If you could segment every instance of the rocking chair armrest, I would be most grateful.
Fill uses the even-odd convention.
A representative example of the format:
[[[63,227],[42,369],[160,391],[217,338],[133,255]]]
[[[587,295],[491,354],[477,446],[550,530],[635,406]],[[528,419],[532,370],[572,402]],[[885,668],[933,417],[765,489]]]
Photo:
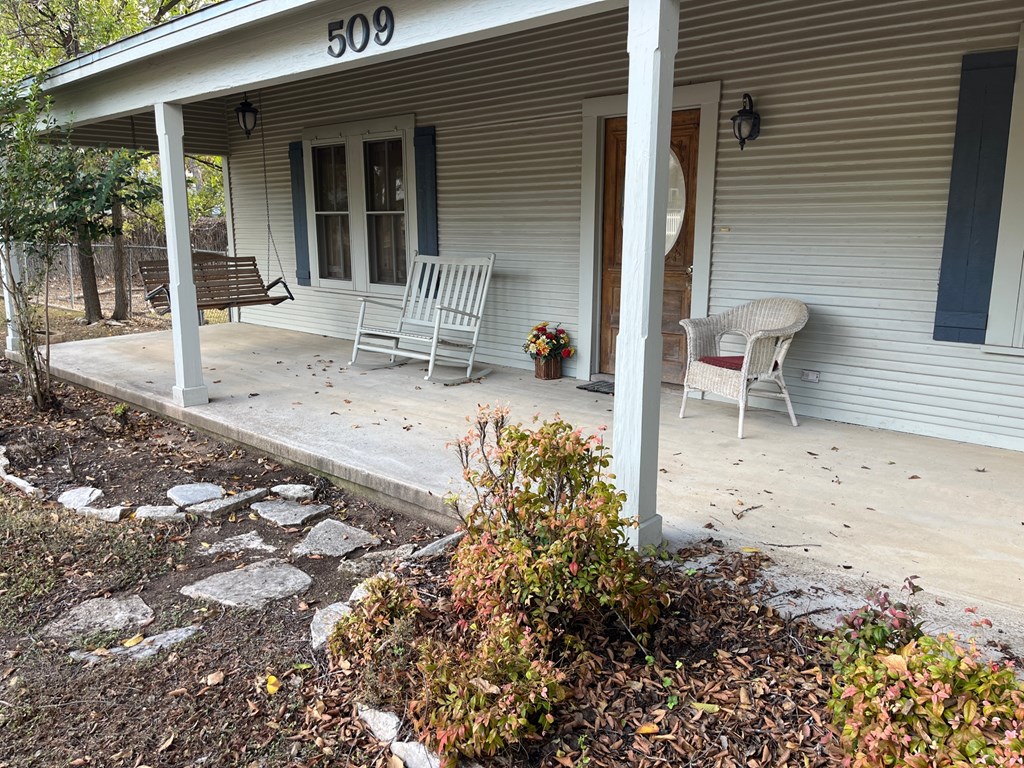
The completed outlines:
[[[145,299],[148,301],[152,301],[152,299],[161,294],[164,294],[167,298],[169,302],[170,298],[169,287],[166,283],[157,287],[145,294]]]
[[[280,284],[285,290],[289,300],[294,300],[294,297],[284,277],[278,277],[266,286],[266,290],[269,294],[270,290]]]
[[[480,315],[450,307],[444,306],[437,306],[437,311],[439,316],[441,312],[449,312],[458,315],[475,319],[480,319]]]
[[[402,303],[398,301],[372,298],[363,296],[358,299],[362,305],[369,303],[396,309],[402,309]]]

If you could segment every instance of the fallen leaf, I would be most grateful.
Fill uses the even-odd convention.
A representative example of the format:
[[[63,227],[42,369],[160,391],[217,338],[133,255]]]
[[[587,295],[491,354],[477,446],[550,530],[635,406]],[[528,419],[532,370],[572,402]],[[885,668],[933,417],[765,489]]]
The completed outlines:
[[[172,744],[174,740],[175,736],[172,732],[171,736],[158,747],[157,752],[161,753],[167,750]]]
[[[187,694],[187,688],[179,688],[168,692],[168,696],[173,697],[177,697]]]
[[[214,686],[219,685],[224,682],[225,672],[219,670],[209,674],[206,678],[206,684],[209,686]]]
[[[403,760],[396,755],[392,754],[389,758],[388,763],[388,768],[405,768],[405,764]]]
[[[635,732],[642,735],[657,734],[660,730],[659,726],[653,723],[645,723],[638,727]]]
[[[691,702],[690,706],[699,711],[713,714],[720,711],[720,706],[716,704],[699,702]]]
[[[752,554],[754,553],[758,553],[762,550],[756,547],[752,547],[746,546],[748,547],[742,547],[741,550],[744,553]]]
[[[921,479],[920,476],[916,475],[910,475],[908,479],[912,480]]]
[[[122,642],[122,646],[126,648],[130,648],[140,643],[144,640],[144,636],[142,634],[138,634]]]
[[[277,693],[281,686],[281,683],[277,677],[273,675],[269,675],[266,682],[266,688],[268,695],[273,695]]]

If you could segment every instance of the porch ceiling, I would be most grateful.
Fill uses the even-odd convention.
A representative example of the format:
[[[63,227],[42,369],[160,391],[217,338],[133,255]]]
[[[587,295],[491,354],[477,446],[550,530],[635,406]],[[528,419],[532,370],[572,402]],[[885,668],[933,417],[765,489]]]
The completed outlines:
[[[706,401],[691,403],[685,421],[678,420],[679,392],[667,388],[662,396],[659,501],[669,542],[679,544],[712,536],[759,549],[801,568],[897,586],[914,573],[929,593],[959,606],[978,604],[1014,617],[1024,596],[1024,520],[1019,499],[1020,453],[804,418],[800,428],[791,428],[784,414],[755,409],[748,415],[746,440],[735,439],[735,407]],[[460,470],[446,443],[464,432],[478,403],[509,403],[517,420],[557,413],[588,431],[611,422],[612,397],[576,390],[577,380],[536,381],[528,371],[498,368],[480,382],[451,387],[423,381],[420,364],[373,370],[362,365],[349,369],[350,341],[242,324],[202,327],[203,367],[211,398],[210,404],[181,410],[168,397],[174,377],[170,333],[154,333],[56,345],[51,352],[55,374],[220,435],[361,485],[408,506],[437,513]]]

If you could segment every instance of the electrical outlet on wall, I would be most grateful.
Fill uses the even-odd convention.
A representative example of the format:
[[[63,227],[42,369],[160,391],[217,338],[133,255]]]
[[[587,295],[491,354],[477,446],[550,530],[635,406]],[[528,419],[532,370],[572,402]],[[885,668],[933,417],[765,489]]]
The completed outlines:
[[[801,373],[801,380],[810,383],[820,383],[820,371],[804,369]]]

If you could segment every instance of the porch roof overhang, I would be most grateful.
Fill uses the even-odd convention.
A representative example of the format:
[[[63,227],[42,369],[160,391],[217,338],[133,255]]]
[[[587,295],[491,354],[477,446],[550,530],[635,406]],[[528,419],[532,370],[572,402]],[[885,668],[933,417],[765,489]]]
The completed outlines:
[[[185,104],[212,100],[255,89],[366,66],[626,7],[629,0],[490,0],[485,5],[473,0],[387,0],[395,18],[395,33],[386,46],[370,44],[360,53],[349,48],[341,59],[328,55],[327,24],[361,13],[369,17],[380,3],[349,4],[342,8],[327,0],[225,0],[52,68],[44,87],[52,97],[54,115],[59,124],[88,125],[151,111],[154,104],[162,102]]]

